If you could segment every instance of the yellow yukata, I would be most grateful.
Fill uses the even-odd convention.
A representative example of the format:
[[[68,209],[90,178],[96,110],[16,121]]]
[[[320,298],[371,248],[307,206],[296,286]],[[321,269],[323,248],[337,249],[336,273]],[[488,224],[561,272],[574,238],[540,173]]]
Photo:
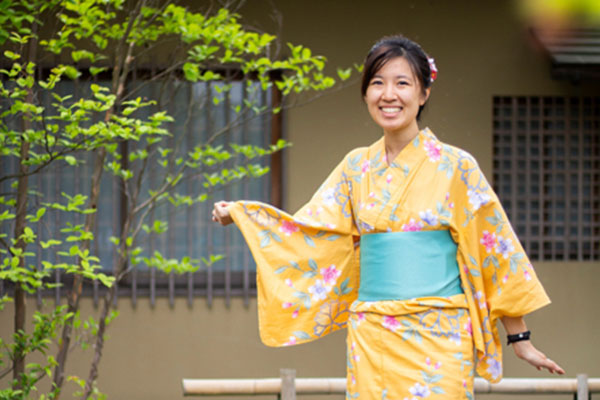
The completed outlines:
[[[348,326],[347,398],[374,399],[473,399],[473,369],[492,382],[500,381],[502,374],[501,344],[495,321],[502,316],[522,316],[546,305],[549,301],[496,196],[472,156],[460,149],[440,142],[429,129],[424,129],[390,162],[386,161],[383,137],[371,146],[352,150],[330,175],[310,201],[293,216],[266,204],[252,201],[238,201],[230,207],[231,216],[243,234],[257,263],[257,277],[259,328],[262,341],[268,346],[287,346],[311,341]],[[414,232],[428,230],[448,230],[457,247],[456,257],[463,294],[441,297],[425,297],[405,300],[357,301],[360,270],[360,235],[387,232]]]

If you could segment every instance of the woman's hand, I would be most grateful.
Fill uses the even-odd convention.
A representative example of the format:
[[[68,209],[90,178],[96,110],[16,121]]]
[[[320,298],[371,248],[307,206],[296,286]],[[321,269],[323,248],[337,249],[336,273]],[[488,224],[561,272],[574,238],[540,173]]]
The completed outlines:
[[[511,343],[517,356],[535,367],[539,370],[546,369],[551,373],[564,374],[565,372],[557,363],[545,356],[541,351],[537,350],[529,340]]]
[[[224,226],[231,224],[233,220],[230,215],[229,208],[233,203],[224,201],[220,201],[215,203],[212,213],[212,220],[219,223]]]
[[[546,369],[551,373],[565,374],[564,370],[556,363],[547,357],[541,352],[535,348],[530,340],[524,340],[520,341],[514,342],[511,345],[515,352],[516,356],[528,362],[539,370]],[[501,318],[501,320],[508,335],[513,335],[520,332],[524,332],[528,330],[523,317],[511,317],[505,316]]]

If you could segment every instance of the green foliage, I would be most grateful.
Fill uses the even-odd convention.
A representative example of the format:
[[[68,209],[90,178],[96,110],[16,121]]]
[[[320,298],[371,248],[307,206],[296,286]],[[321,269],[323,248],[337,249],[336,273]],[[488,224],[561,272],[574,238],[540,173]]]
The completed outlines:
[[[4,69],[0,69],[0,157],[18,164],[16,172],[0,171],[0,183],[12,190],[0,196],[0,221],[5,227],[17,224],[20,210],[28,210],[22,232],[16,238],[0,233],[0,278],[30,293],[55,287],[49,279],[57,271],[77,279],[94,280],[109,288],[132,269],[142,265],[168,273],[187,273],[211,266],[223,259],[223,255],[209,255],[198,260],[189,257],[169,258],[157,251],[150,253],[140,235],[163,235],[169,228],[166,221],[151,216],[157,207],[183,208],[207,201],[214,190],[240,180],[261,177],[270,170],[258,161],[290,145],[283,140],[265,147],[230,143],[220,146],[218,139],[242,121],[285,110],[287,95],[326,90],[337,81],[325,73],[325,59],[304,46],[288,44],[286,57],[275,59],[271,55],[275,36],[246,29],[240,22],[240,16],[223,8],[211,14],[195,12],[170,2],[154,8],[143,1],[105,0],[0,0],[0,44],[6,48],[2,53]],[[238,70],[245,80],[243,102],[230,107],[236,118],[227,127],[209,133],[208,139],[183,152],[171,128],[175,119],[165,112],[159,99],[148,99],[136,92],[144,86],[127,81],[134,60],[140,64],[152,61],[152,50],[167,43],[170,64],[146,80],[177,82],[203,82],[211,84],[206,104],[227,104],[233,85],[223,70]],[[62,201],[45,201],[34,188],[25,187],[26,197],[15,195],[27,184],[22,175],[32,176],[59,165],[64,169],[76,169],[89,162],[90,153],[101,164],[100,174],[109,174],[118,180],[127,198],[126,219],[110,239],[119,257],[110,275],[100,266],[111,261],[101,260],[90,251],[94,236],[93,218],[98,211],[96,201],[86,194],[62,192]],[[38,311],[33,316],[33,331],[29,334],[22,330],[9,339],[0,339],[0,373],[9,366],[8,361],[36,353],[41,354],[45,362],[29,364],[10,388],[0,390],[0,399],[30,399],[40,379],[50,378],[59,358],[47,354],[50,344],[58,339],[60,330],[72,326],[76,343],[86,350],[95,336],[104,336],[104,326],[117,315],[111,312],[101,324],[90,317],[83,319],[78,311],[59,306],[46,315]],[[55,66],[45,75],[39,73],[37,60],[29,58],[28,46],[37,46],[38,58],[50,57],[70,61]],[[71,376],[69,380],[82,389],[81,397],[104,399],[94,383]],[[272,108],[260,104],[261,93],[276,87],[283,96],[281,103]],[[59,234],[47,238],[41,227],[49,223],[49,215],[59,215],[64,224]],[[179,190],[188,179],[198,180],[205,192],[192,194]],[[76,81],[81,90],[65,95],[59,88],[60,81]],[[48,22],[57,27],[50,36],[38,37],[37,31]],[[350,68],[336,71],[340,81],[348,80],[354,71]],[[45,399],[55,398],[63,387],[55,386],[49,393],[39,395]],[[0,312],[10,300],[6,296],[0,300]],[[51,262],[50,252],[60,256],[61,262]],[[124,144],[131,144],[131,150],[123,157]],[[90,181],[90,185],[97,190],[100,180]],[[279,240],[276,233],[265,238]],[[110,85],[105,79],[112,74]],[[34,262],[41,254],[41,263]]]

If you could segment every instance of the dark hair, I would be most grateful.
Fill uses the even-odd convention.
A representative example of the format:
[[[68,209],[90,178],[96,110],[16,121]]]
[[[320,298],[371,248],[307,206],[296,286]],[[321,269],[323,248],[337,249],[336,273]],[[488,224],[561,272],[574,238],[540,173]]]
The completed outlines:
[[[422,89],[423,93],[431,86],[431,70],[427,55],[417,43],[401,35],[397,35],[382,38],[371,48],[363,64],[363,72],[361,86],[361,94],[364,99],[370,82],[374,75],[390,60],[397,57],[402,57],[407,60]],[[424,105],[419,107],[417,118],[418,120]]]

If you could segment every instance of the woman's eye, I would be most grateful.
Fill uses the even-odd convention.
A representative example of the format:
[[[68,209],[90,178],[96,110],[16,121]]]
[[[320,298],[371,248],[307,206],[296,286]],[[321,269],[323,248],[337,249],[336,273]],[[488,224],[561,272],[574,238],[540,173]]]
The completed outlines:
[[[406,81],[399,81],[398,84],[401,85],[407,85],[410,83]]]
[[[371,84],[372,85],[381,85],[382,83],[382,81],[378,80],[374,80],[376,81],[372,81]]]

